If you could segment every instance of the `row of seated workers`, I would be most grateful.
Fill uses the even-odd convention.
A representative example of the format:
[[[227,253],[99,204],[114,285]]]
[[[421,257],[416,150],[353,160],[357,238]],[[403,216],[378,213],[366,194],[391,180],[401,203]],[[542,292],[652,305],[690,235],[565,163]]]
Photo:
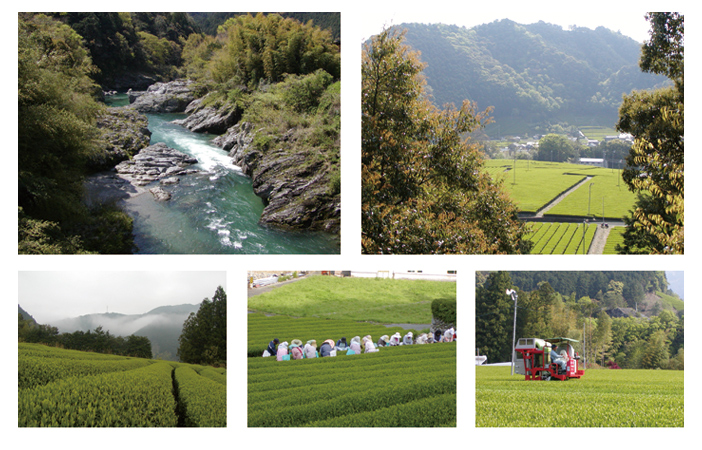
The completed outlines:
[[[369,334],[361,339],[359,335],[351,339],[348,345],[345,337],[340,338],[336,343],[331,339],[325,340],[318,350],[316,340],[309,340],[304,346],[299,339],[293,339],[289,345],[287,341],[280,343],[278,337],[272,340],[263,354],[264,357],[275,356],[278,361],[309,358],[336,356],[338,352],[344,352],[348,355],[377,352],[379,348],[404,345],[427,344],[443,342],[453,342],[456,338],[456,332],[453,327],[445,331],[437,330],[433,333],[423,333],[415,340],[412,332],[408,332],[403,338],[399,332],[391,336],[385,335],[381,336],[375,344]]]

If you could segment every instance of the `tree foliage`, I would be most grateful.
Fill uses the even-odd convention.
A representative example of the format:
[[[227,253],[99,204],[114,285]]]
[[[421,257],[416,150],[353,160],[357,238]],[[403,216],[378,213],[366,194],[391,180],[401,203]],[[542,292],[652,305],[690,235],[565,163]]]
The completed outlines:
[[[577,156],[577,145],[570,141],[566,136],[557,134],[548,134],[540,138],[538,150],[535,156],[535,160],[559,162],[566,162],[571,160]]]
[[[153,357],[150,340],[144,336],[130,335],[126,337],[113,335],[99,326],[94,330],[85,332],[80,330],[70,333],[59,333],[57,328],[49,325],[38,324],[30,320],[25,319],[19,313],[18,322],[18,342],[38,343],[76,350],[136,357],[149,359]]]
[[[197,313],[191,313],[184,323],[182,332],[178,340],[179,344],[177,354],[181,361],[194,364],[226,366],[227,354],[227,316],[226,293],[220,285],[211,300],[207,298],[203,300]]]
[[[507,272],[492,272],[484,282],[476,287],[476,346],[480,354],[488,356],[488,362],[497,362],[510,361],[512,352],[513,304],[512,300],[505,292],[513,287],[510,276]]]
[[[624,245],[619,248],[620,252],[637,252],[679,254],[684,253],[684,16],[678,13],[650,13],[646,16],[651,24],[650,39],[643,47],[640,63],[642,71],[665,75],[674,82],[674,86],[652,91],[636,91],[625,97],[619,112],[618,130],[632,134],[635,139],[630,151],[623,177],[631,191],[642,194],[629,221],[632,230],[624,235]]]
[[[132,222],[125,214],[111,208],[89,211],[82,202],[83,178],[86,172],[86,163],[99,149],[99,131],[96,125],[96,117],[102,108],[94,99],[99,90],[90,77],[95,70],[83,39],[71,27],[42,14],[20,13],[18,17],[18,252],[23,253],[130,253],[133,245],[131,234]],[[95,231],[101,228],[104,234],[96,238]]]
[[[516,208],[501,189],[482,169],[482,156],[478,147],[463,140],[462,136],[482,126],[487,120],[487,112],[478,113],[470,102],[464,102],[460,109],[450,106],[440,111],[428,101],[420,58],[403,43],[403,33],[387,29],[364,45],[362,67],[362,246],[364,253],[518,253],[526,250],[528,242],[521,240],[526,228],[516,217]]]
[[[323,30],[309,22],[305,25],[292,18],[283,19],[280,15],[259,13],[255,16],[248,14],[230,18],[218,28],[218,37],[206,37],[189,38],[199,42],[198,46],[204,46],[212,51],[200,51],[192,52],[195,42],[190,45],[186,55],[197,54],[208,57],[208,73],[216,83],[226,83],[233,86],[239,85],[256,86],[261,81],[272,83],[281,81],[285,74],[307,74],[322,69],[336,79],[340,78],[340,55],[338,46],[334,43],[328,30]],[[186,60],[187,66],[192,62],[202,64],[202,60]],[[213,45],[215,41],[219,41],[222,49],[215,49]]]

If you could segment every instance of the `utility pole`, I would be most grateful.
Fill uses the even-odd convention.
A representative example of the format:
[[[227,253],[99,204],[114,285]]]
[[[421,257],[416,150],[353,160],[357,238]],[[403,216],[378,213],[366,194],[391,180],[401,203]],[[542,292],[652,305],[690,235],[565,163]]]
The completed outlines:
[[[514,349],[516,345],[516,327],[517,307],[517,303],[518,297],[517,292],[511,289],[507,289],[506,294],[511,296],[511,297],[514,302],[514,311],[513,334],[513,342],[511,350],[511,375],[514,375],[515,353]]]

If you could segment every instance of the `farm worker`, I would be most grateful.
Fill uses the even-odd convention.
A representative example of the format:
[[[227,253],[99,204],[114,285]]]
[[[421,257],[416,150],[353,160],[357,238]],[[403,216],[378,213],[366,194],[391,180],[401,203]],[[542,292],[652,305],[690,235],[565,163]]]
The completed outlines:
[[[337,350],[347,350],[348,348],[347,342],[345,337],[343,337],[336,342],[336,346]]]
[[[365,338],[364,336],[364,345],[365,353],[378,352],[378,350],[374,345],[370,336],[366,336]]]
[[[332,356],[332,349],[333,351],[335,345],[333,340],[331,339],[326,339],[320,347],[319,352],[320,350],[320,355],[321,357],[325,357]]]
[[[317,356],[317,351],[316,340],[309,340],[305,345],[303,351],[305,359],[306,358],[316,358]]]
[[[427,344],[431,344],[435,342],[434,337],[435,336],[431,333],[428,333],[426,336],[426,342]]]
[[[290,352],[292,359],[297,359],[295,360],[303,359],[302,343],[300,340],[296,339],[292,341],[290,347],[289,345]]]
[[[278,347],[277,354],[277,358],[278,362],[283,360],[283,356],[288,355],[288,345],[287,340],[286,342],[280,343]]]
[[[565,371],[567,362],[567,357],[564,350],[559,354],[554,350],[556,349],[552,349],[549,354],[551,358],[551,362],[559,365],[561,371]]]
[[[378,347],[383,347],[388,346],[389,342],[389,338],[388,335],[384,335],[380,337],[377,344]]]
[[[437,329],[434,334],[434,341],[438,343],[443,341],[443,334],[442,330],[438,329]]]
[[[403,338],[403,345],[412,345],[413,343],[413,334],[412,332],[408,332]]]
[[[396,346],[400,345],[401,336],[399,332],[396,332],[390,339],[390,341],[389,345],[392,346]]]
[[[454,330],[453,328],[449,328],[444,334],[444,338],[443,341],[446,342],[452,342],[454,338]]]
[[[422,333],[416,340],[416,344],[426,344],[427,340],[427,335],[426,333]]]
[[[264,356],[271,356],[276,355],[277,351],[276,347],[279,342],[278,338],[276,338],[270,342],[266,350],[266,352],[264,352]],[[265,353],[267,352],[268,354]]]
[[[361,344],[360,337],[356,336],[351,339],[350,349],[354,351],[354,354],[360,354],[361,352]]]

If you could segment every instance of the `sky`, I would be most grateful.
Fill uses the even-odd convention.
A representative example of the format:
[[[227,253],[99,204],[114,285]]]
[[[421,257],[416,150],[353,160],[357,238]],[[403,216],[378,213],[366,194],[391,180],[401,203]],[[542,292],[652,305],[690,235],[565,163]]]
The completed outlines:
[[[618,10],[612,7],[600,8],[592,5],[603,2],[589,2],[587,7],[580,3],[574,4],[578,6],[566,6],[561,2],[549,8],[550,2],[494,2],[495,7],[489,8],[478,6],[471,2],[465,2],[465,10],[441,7],[443,1],[431,2],[436,6],[419,8],[408,7],[374,8],[361,16],[363,42],[371,36],[380,32],[384,27],[406,23],[442,23],[470,27],[503,19],[508,19],[521,24],[529,24],[541,21],[558,25],[566,29],[571,25],[593,29],[602,26],[630,37],[641,43],[648,39],[649,24],[644,17],[645,11],[637,12],[632,10],[631,3],[627,3],[629,10]],[[517,8],[509,7],[513,3]],[[453,5],[461,4],[453,1]]]
[[[45,323],[64,318],[77,317],[85,314],[110,312],[126,314],[142,314],[160,306],[186,304],[196,304],[207,298],[211,299],[219,285],[226,289],[226,272],[150,272],[146,271],[134,272],[119,272],[75,271],[69,272],[51,271],[19,271],[18,304],[39,323]]]

